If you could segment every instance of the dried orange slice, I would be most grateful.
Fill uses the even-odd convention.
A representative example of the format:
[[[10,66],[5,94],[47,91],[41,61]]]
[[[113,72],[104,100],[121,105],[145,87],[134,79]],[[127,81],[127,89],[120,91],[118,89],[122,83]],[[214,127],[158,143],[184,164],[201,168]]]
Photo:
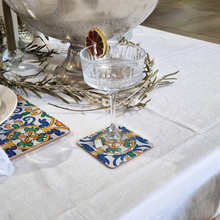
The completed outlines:
[[[104,34],[101,30],[97,28],[92,28],[94,29],[89,30],[86,36],[86,38],[85,43],[86,47],[94,45],[96,45],[96,52],[93,47],[90,48],[90,52],[91,52],[93,56],[100,57],[100,58],[104,56],[106,54],[107,48],[107,42],[106,38]]]

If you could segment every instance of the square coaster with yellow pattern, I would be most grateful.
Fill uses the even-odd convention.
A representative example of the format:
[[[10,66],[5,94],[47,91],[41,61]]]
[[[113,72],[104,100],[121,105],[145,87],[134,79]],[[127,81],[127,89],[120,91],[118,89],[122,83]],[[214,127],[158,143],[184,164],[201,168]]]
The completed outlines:
[[[78,143],[82,148],[92,155],[101,162],[110,168],[115,168],[119,166],[145,152],[153,148],[153,144],[146,139],[136,134],[132,131],[121,125],[117,125],[117,129],[120,136],[120,140],[114,140],[113,142],[108,140],[108,131],[109,127],[100,131],[94,133],[79,140]]]
[[[62,137],[70,133],[70,129],[65,125],[53,117],[49,115],[38,107],[29,102],[25,99],[18,95],[17,96],[18,100],[16,108],[11,116],[4,122],[0,126],[0,146],[6,153],[11,160],[30,151],[42,146],[43,145]]]

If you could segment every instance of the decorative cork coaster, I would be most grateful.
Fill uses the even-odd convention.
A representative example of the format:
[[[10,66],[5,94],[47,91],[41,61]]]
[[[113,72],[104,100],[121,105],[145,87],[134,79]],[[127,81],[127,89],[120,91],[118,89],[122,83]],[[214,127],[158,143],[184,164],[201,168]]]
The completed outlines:
[[[153,148],[153,144],[146,139],[136,134],[132,131],[121,125],[116,125],[121,138],[120,140],[116,141],[112,144],[106,139],[109,127],[90,135],[83,138],[78,141],[78,144],[97,159],[110,168],[115,168],[119,166],[145,152]]]
[[[0,125],[0,146],[6,153],[10,159],[13,159],[24,154],[41,146],[64,136],[70,133],[70,129],[59,121],[42,110],[36,106],[30,103],[19,95],[17,95],[18,100],[16,108],[11,116],[5,122]]]

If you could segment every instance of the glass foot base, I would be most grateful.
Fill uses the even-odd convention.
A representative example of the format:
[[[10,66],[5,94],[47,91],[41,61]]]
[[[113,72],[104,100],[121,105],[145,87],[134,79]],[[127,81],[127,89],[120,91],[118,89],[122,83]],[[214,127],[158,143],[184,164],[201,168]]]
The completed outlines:
[[[94,133],[79,140],[78,143],[80,146],[110,168],[115,168],[124,163],[149,150],[153,148],[153,144],[147,140],[136,134],[132,131],[121,125],[117,125],[117,129],[120,136],[120,139],[109,140],[108,135],[108,131],[109,127],[100,131]]]
[[[17,68],[23,60],[24,56],[23,52],[19,49],[13,50],[15,51],[10,51],[7,49],[6,49],[3,54],[2,56],[2,60],[6,62],[7,63],[9,67],[13,67]]]
[[[93,142],[93,144],[98,152],[103,153],[115,155],[116,154],[122,154],[127,152],[133,149],[136,143],[136,139],[132,132],[131,131],[126,133],[122,130],[118,130],[119,138],[121,139],[112,139],[112,137],[109,137],[108,129],[96,133],[98,134],[98,135]]]

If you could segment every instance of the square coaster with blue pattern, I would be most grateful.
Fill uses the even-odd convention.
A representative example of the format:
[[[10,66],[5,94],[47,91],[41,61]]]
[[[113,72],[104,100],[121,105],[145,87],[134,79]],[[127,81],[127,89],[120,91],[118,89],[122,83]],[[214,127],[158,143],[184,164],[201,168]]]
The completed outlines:
[[[136,134],[132,131],[121,125],[117,125],[117,129],[120,136],[120,140],[114,140],[113,142],[108,140],[108,131],[109,127],[90,135],[83,138],[78,141],[79,146],[80,146],[92,155],[97,159],[110,168],[115,168],[119,166],[145,152],[153,148],[153,144],[146,139]]]
[[[29,102],[21,96],[17,95],[18,100],[16,108],[11,116],[4,122],[0,126],[0,146],[6,153],[10,159],[13,159],[28,152],[44,145],[48,143],[64,136],[70,133],[70,129],[65,125],[53,117],[49,115],[38,107]]]

